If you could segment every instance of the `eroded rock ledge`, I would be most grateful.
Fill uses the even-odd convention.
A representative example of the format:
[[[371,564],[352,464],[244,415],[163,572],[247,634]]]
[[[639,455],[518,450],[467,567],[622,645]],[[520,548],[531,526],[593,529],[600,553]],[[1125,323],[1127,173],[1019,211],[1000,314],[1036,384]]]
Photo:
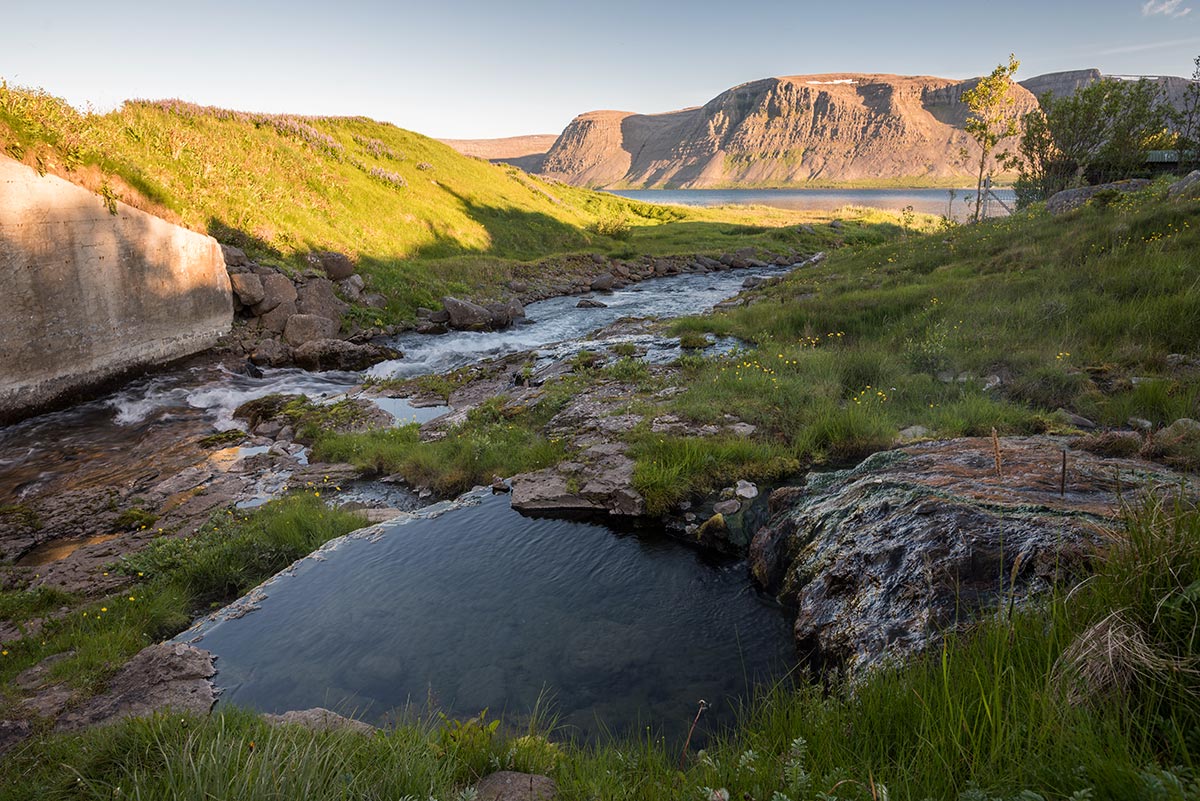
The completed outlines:
[[[1164,468],[1141,460],[1104,458],[1069,449],[1064,485],[1062,471],[1065,438],[1033,437],[1000,439],[1000,474],[992,439],[972,438],[924,443],[875,454],[851,470],[810,474],[804,487],[776,490],[771,500],[775,515],[753,538],[750,554],[754,579],[796,609],[795,638],[802,653],[820,666],[857,670],[917,653],[948,632],[1010,602],[1017,604],[1080,571],[1116,522],[1122,505],[1183,491],[1195,496],[1196,482]]]

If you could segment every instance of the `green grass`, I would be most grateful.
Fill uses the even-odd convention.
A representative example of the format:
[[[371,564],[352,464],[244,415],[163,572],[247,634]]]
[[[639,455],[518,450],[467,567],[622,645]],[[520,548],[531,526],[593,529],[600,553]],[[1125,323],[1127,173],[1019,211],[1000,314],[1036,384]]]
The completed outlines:
[[[321,437],[314,446],[313,459],[325,461],[342,461],[379,474],[400,473],[413,486],[428,486],[441,496],[452,496],[477,485],[490,483],[495,475],[508,476],[553,465],[566,457],[566,446],[561,441],[541,434],[540,427],[558,407],[559,399],[545,400],[532,409],[508,406],[502,397],[488,401],[471,411],[466,421],[450,430],[443,440],[421,441],[417,424],[361,434],[334,434]]]
[[[661,255],[722,252],[748,246],[775,252],[792,248],[806,253],[839,242],[881,237],[896,226],[894,217],[858,210],[845,215],[863,222],[840,233],[799,229],[797,223],[828,220],[828,215],[755,208],[700,209],[652,205],[532,177],[512,167],[466,157],[433,139],[365,118],[273,116],[202,107],[179,101],[129,101],[107,114],[82,114],[46,92],[9,86],[0,79],[0,150],[44,172],[58,173],[112,201],[121,200],[242,248],[261,262],[299,271],[309,251],[336,250],[352,256],[373,290],[386,295],[387,308],[355,312],[366,323],[411,319],[417,307],[437,307],[443,294],[466,295],[483,300],[501,294],[503,284],[516,278],[532,286],[547,286],[596,271],[589,257],[570,259],[571,254]]]
[[[1119,426],[1136,416],[1159,426],[1200,414],[1200,374],[1168,368],[1168,353],[1200,353],[1200,287],[1197,276],[1200,229],[1189,224],[1200,211],[1197,202],[1165,202],[1161,186],[1103,208],[1088,207],[1059,219],[1036,210],[1006,219],[838,251],[818,267],[795,273],[764,293],[762,302],[713,315],[676,320],[671,331],[691,343],[707,332],[743,339],[747,349],[724,357],[680,361],[686,392],[672,400],[671,411],[699,424],[716,423],[729,414],[759,426],[758,436],[802,462],[849,462],[889,445],[900,428],[920,424],[941,435],[1027,434],[1066,428],[1055,413],[1061,407],[1105,425]],[[656,476],[680,475],[673,489],[654,481],[655,494],[678,498],[688,490],[687,457],[682,454],[653,469]],[[1182,441],[1172,463],[1182,467],[1200,462]],[[984,383],[994,375],[1003,383],[985,392]]]
[[[91,799],[132,798],[223,799],[468,798],[467,789],[481,776],[499,768],[543,772],[555,778],[565,801],[707,799],[716,788],[750,801],[949,799],[960,801],[1062,801],[1066,799],[1183,801],[1200,798],[1200,686],[1196,671],[1200,654],[1200,515],[1194,507],[1166,502],[1131,511],[1088,581],[1031,606],[997,614],[906,665],[880,669],[853,686],[799,682],[799,688],[765,687],[743,707],[738,725],[680,763],[678,747],[653,736],[585,744],[548,744],[542,735],[555,739],[552,718],[536,711],[528,731],[495,728],[483,718],[437,727],[432,722],[406,724],[372,737],[269,727],[248,712],[228,708],[209,717],[158,716],[75,735],[38,735],[0,762],[0,798]],[[1105,649],[1116,642],[1115,671],[1105,671],[1102,660],[1073,660],[1087,642]],[[1100,633],[1119,611],[1120,632],[1138,639],[1139,649]],[[1082,682],[1080,666],[1098,678]]]
[[[19,672],[53,654],[70,654],[54,666],[52,675],[86,691],[96,691],[126,660],[143,647],[178,633],[198,614],[236,598],[327,541],[366,524],[362,517],[325,508],[313,493],[273,502],[251,512],[225,512],[194,537],[160,537],[140,552],[120,559],[109,571],[127,576],[130,584],[120,591],[98,599],[83,599],[48,588],[19,589],[0,591],[0,610],[8,620],[20,625],[66,606],[71,609],[65,617],[53,617],[36,636],[0,644],[0,684],[7,684]]]

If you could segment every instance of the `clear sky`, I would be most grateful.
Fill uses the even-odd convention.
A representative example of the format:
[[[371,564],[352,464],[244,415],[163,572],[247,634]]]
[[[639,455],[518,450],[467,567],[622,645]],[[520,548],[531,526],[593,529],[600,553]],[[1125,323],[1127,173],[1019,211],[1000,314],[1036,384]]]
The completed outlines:
[[[108,109],[127,98],[173,98],[249,111],[368,116],[433,136],[475,138],[558,132],[579,112],[607,108],[656,113],[703,103],[730,86],[767,76],[846,71],[969,77],[987,72],[1014,52],[1023,63],[1017,79],[1046,72],[1093,67],[1112,73],[1191,75],[1194,55],[1200,54],[1200,0],[1011,0],[1007,2],[939,2],[763,0],[716,2],[669,0],[427,0],[317,2],[74,0],[5,0],[0,19],[0,76],[13,84],[41,87],[76,104]]]

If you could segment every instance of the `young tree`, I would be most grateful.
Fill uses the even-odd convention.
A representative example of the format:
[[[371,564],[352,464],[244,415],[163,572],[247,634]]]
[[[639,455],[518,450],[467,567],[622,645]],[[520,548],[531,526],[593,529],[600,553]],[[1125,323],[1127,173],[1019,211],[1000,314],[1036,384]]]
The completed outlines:
[[[963,100],[970,112],[965,125],[966,131],[980,147],[976,198],[973,219],[979,221],[982,205],[985,179],[994,150],[1001,140],[1017,135],[1018,129],[1018,115],[1013,109],[1012,76],[1020,66],[1014,55],[1010,54],[1009,64],[998,65],[989,76],[981,78],[977,84],[963,93]],[[1008,153],[999,153],[995,158],[1003,160]]]
[[[1062,98],[1048,94],[1041,97],[1041,107],[1025,115],[1017,152],[1006,160],[1006,166],[1020,171],[1015,187],[1019,207],[1024,207],[1064,189],[1094,181],[1105,182],[1134,176],[1143,171],[1146,151],[1169,145],[1168,122],[1170,111],[1157,84],[1146,81],[1130,82],[1113,79],[1103,79]]]
[[[1194,166],[1200,163],[1200,54],[1193,59],[1194,69],[1188,86],[1184,93],[1182,106],[1175,120],[1178,133],[1176,145],[1180,156],[1180,166]]]

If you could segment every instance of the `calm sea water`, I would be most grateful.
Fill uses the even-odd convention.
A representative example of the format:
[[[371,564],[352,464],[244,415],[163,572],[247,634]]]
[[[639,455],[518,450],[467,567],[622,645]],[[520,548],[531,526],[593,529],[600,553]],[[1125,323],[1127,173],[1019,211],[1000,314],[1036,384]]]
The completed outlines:
[[[961,222],[969,213],[969,203],[973,203],[974,189],[964,189],[950,190],[944,189],[741,189],[719,190],[621,190],[612,192],[620,196],[651,203],[701,206],[756,204],[794,210],[834,210],[844,206],[861,206],[899,212],[909,206],[919,213],[948,216]],[[1011,207],[1016,202],[1012,190],[995,190],[995,194]],[[999,216],[1005,213],[1001,205],[993,203],[991,216]]]

